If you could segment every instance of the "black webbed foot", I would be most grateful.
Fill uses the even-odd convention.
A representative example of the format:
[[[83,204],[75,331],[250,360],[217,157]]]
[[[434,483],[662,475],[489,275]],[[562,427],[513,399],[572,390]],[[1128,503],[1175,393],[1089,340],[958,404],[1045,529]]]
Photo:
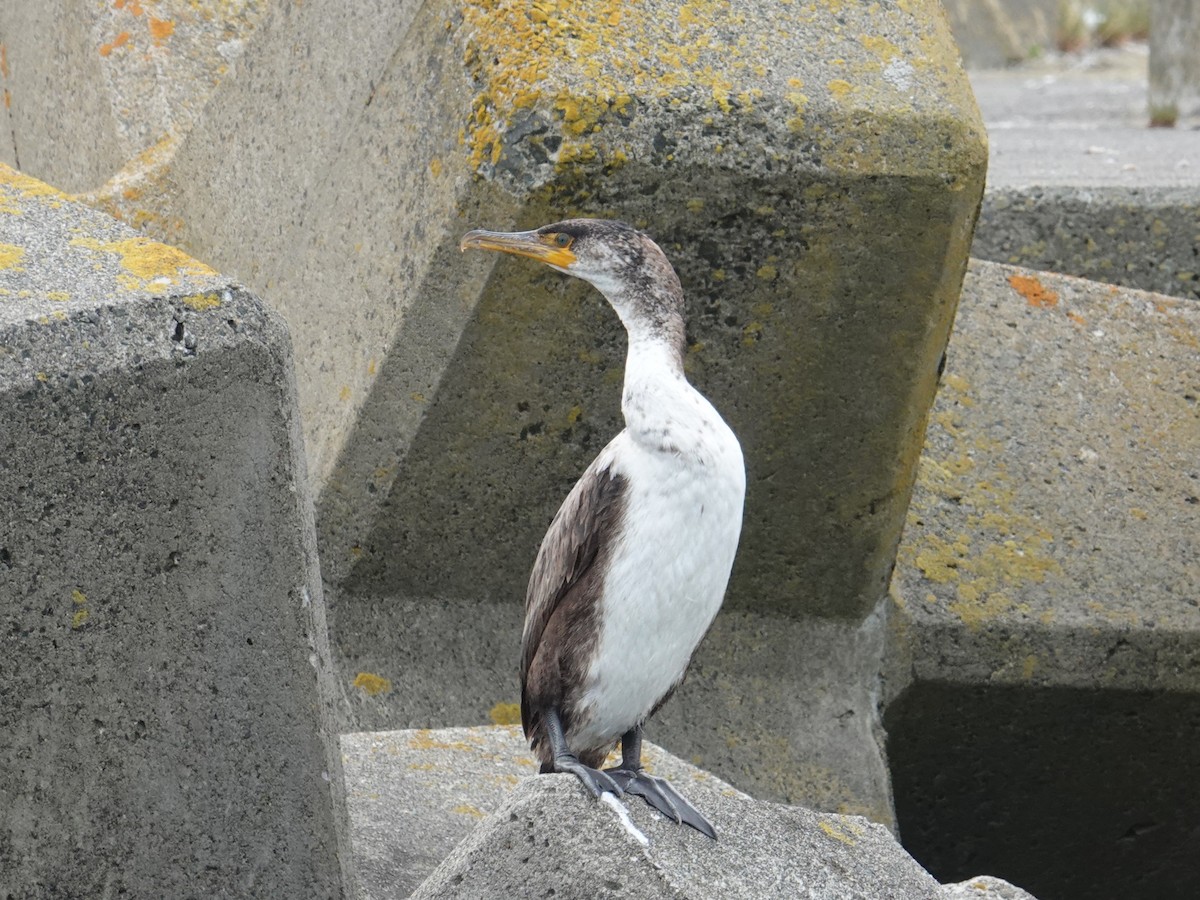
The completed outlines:
[[[664,779],[653,776],[645,772],[640,762],[641,750],[641,729],[637,726],[622,737],[622,764],[604,771],[629,794],[643,797],[649,805],[677,824],[686,824],[713,840],[717,839],[716,831],[710,822],[686,800]]]
[[[626,780],[624,776],[630,775],[628,770],[605,770],[619,782],[624,781],[623,786],[626,793],[642,797],[647,803],[666,817],[679,824],[688,825],[713,840],[717,839],[716,831],[710,822],[683,797],[664,779],[653,776],[643,771]]]

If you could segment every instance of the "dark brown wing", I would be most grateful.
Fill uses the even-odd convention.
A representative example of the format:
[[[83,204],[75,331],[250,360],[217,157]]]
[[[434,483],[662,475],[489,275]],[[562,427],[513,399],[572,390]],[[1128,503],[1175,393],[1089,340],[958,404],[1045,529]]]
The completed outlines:
[[[533,738],[541,705],[563,702],[563,673],[588,649],[582,644],[596,633],[594,628],[585,627],[583,620],[596,615],[595,601],[601,586],[599,563],[606,557],[620,522],[626,479],[611,470],[611,459],[604,453],[587,470],[565,500],[551,524],[539,550],[527,590],[521,661],[522,721],[526,736]],[[553,647],[543,647],[543,638],[553,634]],[[559,709],[567,719],[570,710]]]

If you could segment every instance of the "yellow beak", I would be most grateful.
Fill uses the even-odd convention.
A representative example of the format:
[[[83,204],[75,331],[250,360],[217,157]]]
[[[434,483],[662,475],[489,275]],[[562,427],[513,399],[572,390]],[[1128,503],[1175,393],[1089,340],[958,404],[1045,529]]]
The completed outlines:
[[[496,251],[531,258],[562,269],[568,268],[577,258],[568,248],[562,248],[553,244],[553,235],[541,235],[534,231],[507,233],[482,230],[472,230],[463,236],[460,242],[460,250],[477,249]]]

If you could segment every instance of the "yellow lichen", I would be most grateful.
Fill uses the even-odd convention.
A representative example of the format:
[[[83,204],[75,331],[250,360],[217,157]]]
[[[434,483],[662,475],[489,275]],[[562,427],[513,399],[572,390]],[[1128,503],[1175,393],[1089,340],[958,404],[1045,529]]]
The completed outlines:
[[[499,702],[492,707],[489,712],[489,716],[493,724],[500,725],[508,725],[519,724],[521,721],[521,712],[520,705],[516,703]]]
[[[220,297],[215,293],[208,293],[189,296],[182,300],[183,304],[196,311],[201,312],[217,308],[221,305]]]
[[[87,237],[79,237],[72,240],[71,244],[91,251],[114,254],[120,257],[120,265],[134,278],[143,283],[161,280],[173,283],[186,276],[210,276],[216,274],[214,270],[188,256],[180,250],[143,237],[138,236],[118,241],[103,241]],[[126,281],[123,286],[129,286],[130,282]]]
[[[1044,582],[1048,577],[1061,572],[1061,566],[1048,549],[1056,542],[1053,534],[1019,507],[1015,488],[1003,462],[994,463],[992,480],[974,478],[974,453],[996,456],[1001,448],[994,440],[968,435],[961,426],[957,409],[970,405],[967,380],[948,372],[943,378],[943,398],[940,409],[932,418],[931,428],[940,429],[953,440],[954,453],[936,455],[927,450],[918,467],[918,491],[908,515],[916,540],[902,544],[903,561],[919,570],[926,581],[953,591],[946,607],[972,632],[1009,613],[1031,613],[1027,605],[1014,603],[1009,593],[1024,585]],[[916,524],[924,515],[936,522],[937,513],[921,506],[948,500],[967,511],[964,532],[951,533]]]
[[[476,818],[482,818],[486,816],[486,813],[474,806],[469,804],[459,804],[452,808],[454,813],[466,815]]]
[[[353,686],[369,696],[375,696],[392,691],[392,685],[390,679],[368,672],[359,672],[353,682]]]
[[[24,249],[15,245],[0,243],[0,270],[12,269],[18,271],[23,271],[23,268],[18,265],[24,254]]]
[[[851,847],[856,846],[857,842],[855,838],[847,834],[828,822],[824,821],[819,821],[818,826],[826,835]]]

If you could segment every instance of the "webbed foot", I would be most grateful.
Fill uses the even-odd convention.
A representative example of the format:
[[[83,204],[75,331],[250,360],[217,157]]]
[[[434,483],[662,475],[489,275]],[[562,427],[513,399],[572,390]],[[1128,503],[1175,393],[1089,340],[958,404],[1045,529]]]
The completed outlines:
[[[647,803],[666,817],[679,824],[688,825],[713,840],[718,839],[713,825],[664,779],[653,776],[640,769],[635,771],[622,767],[604,771],[621,785],[626,793],[642,797]]]

